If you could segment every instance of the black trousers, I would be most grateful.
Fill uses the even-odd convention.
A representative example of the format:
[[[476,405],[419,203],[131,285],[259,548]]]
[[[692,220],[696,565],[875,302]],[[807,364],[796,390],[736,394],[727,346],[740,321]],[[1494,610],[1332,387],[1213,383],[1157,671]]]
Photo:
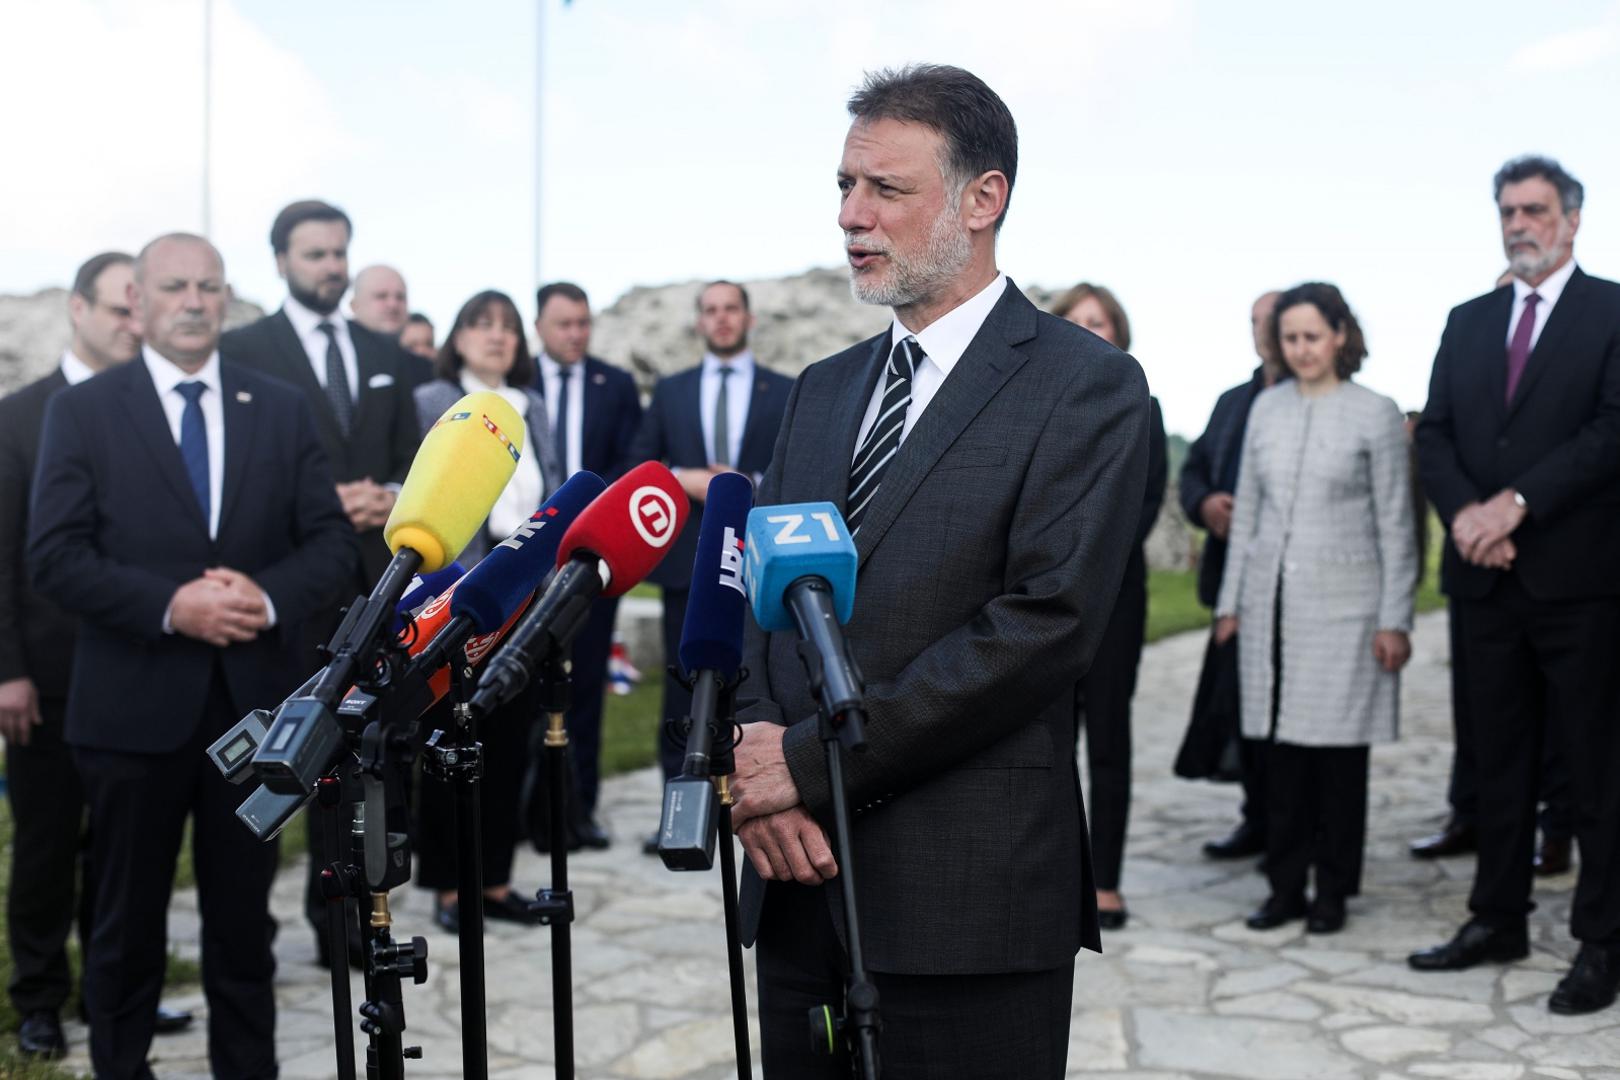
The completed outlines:
[[[1315,871],[1315,897],[1340,900],[1359,894],[1364,857],[1367,805],[1369,750],[1368,746],[1321,747],[1272,742],[1269,747],[1267,774],[1270,785],[1270,822],[1267,837],[1266,870],[1273,896],[1286,900],[1303,900],[1311,870]]]
[[[1530,910],[1537,795],[1543,744],[1553,741],[1569,767],[1574,808],[1574,833],[1582,854],[1570,921],[1573,935],[1582,942],[1620,946],[1620,785],[1614,780],[1620,769],[1620,599],[1610,597],[1577,601],[1541,601],[1528,596],[1513,573],[1504,575],[1485,599],[1453,601],[1463,607],[1462,625],[1480,797],[1478,824],[1479,855],[1469,908],[1480,921],[1507,927],[1521,926]]]
[[[665,588],[662,592],[663,606],[661,625],[665,656],[665,669],[663,679],[663,699],[660,716],[662,721],[655,735],[658,758],[665,781],[681,773],[684,763],[684,745],[670,738],[668,724],[671,718],[678,720],[690,713],[692,696],[670,672],[670,666],[678,664],[680,644],[690,591]]]
[[[1076,686],[1076,703],[1081,719],[1075,737],[1084,726],[1089,768],[1090,796],[1086,817],[1091,829],[1093,865],[1097,890],[1112,891],[1119,889],[1130,805],[1132,757],[1131,708],[1143,646],[1147,604],[1145,578],[1127,576],[1088,672]]]
[[[1467,697],[1466,652],[1460,624],[1463,604],[1448,604],[1448,631],[1451,661],[1451,679],[1454,731],[1454,754],[1448,790],[1448,798],[1454,821],[1467,826],[1475,826],[1478,820],[1479,790],[1473,729]],[[1539,799],[1543,806],[1538,817],[1541,830],[1548,838],[1567,840],[1574,835],[1574,812],[1570,775],[1555,739],[1545,739],[1542,748]]]
[[[521,792],[528,763],[531,732],[537,721],[536,702],[531,686],[480,724],[477,735],[483,747],[483,774],[479,785],[482,876],[486,888],[510,884],[513,859],[519,836]],[[440,891],[456,890],[459,881],[455,785],[431,776],[424,769],[418,796],[415,848],[418,857],[416,879],[419,886]],[[448,697],[423,716],[422,723],[430,729],[450,726],[450,705]]]
[[[1243,799],[1241,814],[1243,822],[1260,836],[1268,836],[1270,827],[1270,785],[1268,772],[1270,743],[1265,740],[1251,739],[1239,737],[1238,744]]]
[[[74,753],[90,807],[91,857],[96,879],[95,921],[84,970],[85,1003],[89,1014],[91,1063],[98,1080],[145,1080],[153,1075],[146,1063],[167,957],[166,920],[176,862],[186,817],[193,819],[193,852],[201,920],[201,967],[208,1008],[208,1040],[211,1071],[216,1077],[265,1078],[276,1076],[274,970],[269,894],[276,866],[276,844],[257,841],[233,814],[244,793],[223,779],[204,754],[205,748],[240,718],[216,670],[204,713],[192,738],[172,753],[144,755],[75,747]]]
[[[35,1011],[59,1012],[72,991],[72,981],[65,946],[75,920],[75,893],[78,897],[77,917],[81,947],[88,945],[88,929],[92,926],[91,883],[80,889],[78,882],[86,842],[84,793],[70,748],[62,741],[66,699],[40,698],[41,723],[32,729],[29,744],[7,743],[6,752],[7,787],[13,822],[10,890],[7,899],[8,932],[13,968],[7,991],[19,1015]]]
[[[1061,1080],[1065,1073],[1074,981],[1074,961],[1048,971],[934,976],[868,973],[880,995],[882,1075],[888,1080]],[[808,1010],[819,1005],[841,1008],[848,961],[820,888],[774,883],[768,885],[757,947],[760,1022],[764,1074],[767,1080],[845,1080],[850,1074],[848,1057],[813,1054],[809,1047]]]

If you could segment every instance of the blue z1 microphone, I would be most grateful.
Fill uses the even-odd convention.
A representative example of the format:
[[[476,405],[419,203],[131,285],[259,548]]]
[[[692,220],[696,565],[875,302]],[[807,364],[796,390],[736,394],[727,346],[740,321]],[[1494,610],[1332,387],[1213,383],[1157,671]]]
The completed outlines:
[[[749,515],[745,543],[745,580],[755,621],[767,632],[795,630],[800,639],[799,654],[823,717],[838,728],[840,740],[852,751],[864,748],[864,682],[840,629],[852,616],[859,557],[839,510],[830,502],[755,507]]]
[[[679,662],[693,686],[683,773],[667,781],[657,851],[670,870],[706,870],[712,866],[716,839],[716,801],[711,776],[711,753],[718,721],[730,719],[717,716],[723,696],[736,679],[741,662],[747,603],[743,574],[744,537],[753,495],[753,485],[743,474],[730,472],[715,476],[709,484],[693,567],[688,602],[679,649]]]

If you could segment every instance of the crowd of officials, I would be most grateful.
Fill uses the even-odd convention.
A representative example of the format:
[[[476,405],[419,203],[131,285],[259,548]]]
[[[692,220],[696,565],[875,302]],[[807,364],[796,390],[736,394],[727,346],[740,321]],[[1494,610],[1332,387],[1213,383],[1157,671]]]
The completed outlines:
[[[226,334],[224,262],[207,240],[180,232],[84,263],[68,296],[72,341],[52,374],[0,401],[0,715],[15,828],[8,916],[21,1049],[45,1057],[65,1050],[59,1014],[72,989],[63,945],[76,922],[84,949],[84,1002],[98,1077],[144,1077],[151,1036],[190,1022],[160,1007],[168,898],[185,820],[192,818],[211,1062],[217,1076],[269,1076],[275,1073],[271,887],[276,854],[233,819],[238,800],[201,751],[248,709],[276,703],[311,671],[351,597],[367,590],[390,556],[380,534],[422,435],[465,392],[495,391],[521,415],[526,453],[461,563],[470,567],[577,469],[613,478],[643,459],[670,464],[699,514],[710,478],[731,469],[760,481],[771,463],[794,381],[754,361],[747,290],[726,280],[704,286],[696,303],[702,362],[660,381],[645,409],[628,372],[588,355],[592,315],[586,293],[568,282],[545,285],[535,298],[532,354],[518,302],[492,289],[472,295],[443,334],[409,307],[404,277],[388,266],[348,272],[352,222],[337,206],[304,200],[275,217],[269,243],[288,293],[276,313]],[[1550,1003],[1560,1013],[1606,1008],[1620,979],[1620,787],[1605,780],[1620,750],[1620,571],[1620,286],[1584,274],[1572,258],[1584,192],[1553,160],[1522,158],[1494,178],[1508,271],[1499,287],[1451,312],[1416,429],[1391,402],[1354,381],[1369,348],[1346,297],[1319,281],[1262,296],[1251,311],[1259,368],[1220,398],[1177,481],[1182,509],[1205,532],[1198,595],[1215,617],[1179,773],[1242,780],[1242,823],[1203,849],[1209,858],[1261,857],[1271,894],[1247,921],[1258,930],[1303,918],[1313,934],[1338,931],[1361,884],[1370,745],[1397,737],[1399,672],[1410,656],[1413,595],[1423,570],[1424,492],[1446,528],[1441,582],[1449,603],[1456,752],[1446,829],[1413,845],[1418,858],[1479,853],[1469,921],[1450,942],[1412,955],[1414,969],[1450,970],[1526,956],[1533,871],[1562,872],[1580,852],[1572,925],[1582,949]],[[1074,705],[1090,763],[1091,880],[1103,929],[1127,924],[1121,877],[1130,800],[1131,706],[1147,617],[1145,542],[1169,485],[1164,426],[1156,397],[1148,426],[1148,480],[1123,583]],[[516,844],[545,841],[533,701],[522,695],[485,729],[483,908],[487,918],[531,921],[510,877]],[[617,601],[598,600],[573,649],[571,843],[599,849],[613,842],[597,819],[602,707]],[[447,787],[424,776],[417,794],[417,884],[435,892],[436,921],[454,931],[460,918]],[[1123,304],[1107,287],[1082,283],[1061,296],[1052,311],[1126,351],[1132,336]],[[665,654],[677,653],[699,521],[690,523],[652,579],[662,589]],[[323,965],[360,959],[327,956],[318,870],[332,859],[311,829],[307,913]],[[683,716],[689,696],[670,676],[661,713]],[[665,777],[680,771],[679,749],[660,740]]]

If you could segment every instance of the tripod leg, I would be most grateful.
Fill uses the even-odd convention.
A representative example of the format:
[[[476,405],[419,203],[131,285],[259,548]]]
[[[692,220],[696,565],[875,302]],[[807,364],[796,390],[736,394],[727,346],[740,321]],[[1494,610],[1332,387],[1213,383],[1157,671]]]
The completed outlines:
[[[747,1010],[747,995],[740,939],[736,867],[731,815],[731,806],[734,800],[729,788],[729,776],[715,778],[720,797],[719,832],[718,840],[721,868],[734,1030],[739,1080],[752,1080],[751,1057]]]
[[[481,787],[478,768],[469,768],[458,774],[455,780],[455,814],[458,849],[459,947],[462,1030],[463,1076],[469,1080],[480,1080],[487,1076],[487,1021],[485,1003],[484,929],[480,799]],[[464,728],[470,740],[472,734]]]
[[[337,1076],[341,1080],[355,1080],[356,1071],[352,1004],[348,961],[347,892],[334,866],[324,872],[331,876],[330,887],[337,894],[326,896],[326,936],[330,970]],[[341,815],[341,781],[336,777],[324,777],[318,783],[318,827],[324,831],[324,847],[329,856],[340,861],[346,845]]]
[[[549,773],[549,797],[551,812],[551,842],[552,894],[564,897],[568,896],[567,793],[569,767],[567,755],[568,738],[563,712],[550,713],[546,742]],[[573,1080],[575,1059],[572,1008],[571,951],[571,927],[569,918],[561,917],[552,921],[554,1039],[555,1043],[555,1073],[557,1080]]]

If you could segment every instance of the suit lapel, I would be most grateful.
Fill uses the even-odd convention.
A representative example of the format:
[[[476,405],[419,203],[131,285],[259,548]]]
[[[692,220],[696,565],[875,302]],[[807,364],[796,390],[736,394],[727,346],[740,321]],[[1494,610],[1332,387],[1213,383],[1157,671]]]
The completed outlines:
[[[1526,398],[1543,372],[1554,363],[1569,329],[1580,318],[1580,307],[1585,295],[1585,273],[1577,268],[1566,285],[1528,358],[1513,400],[1506,404],[1506,416],[1510,418]]]
[[[1481,324],[1485,339],[1478,344],[1476,354],[1486,366],[1484,382],[1490,405],[1499,422],[1505,419],[1507,408],[1506,402],[1507,334],[1512,311],[1514,291],[1509,285],[1500,290],[1487,307],[1487,316]]]
[[[125,386],[124,401],[132,426],[141,442],[145,445],[160,474],[196,527],[206,535],[208,528],[187,474],[161,402],[144,361],[138,357],[125,369],[130,374]]]
[[[224,471],[219,522],[219,536],[223,537],[230,522],[230,516],[246,483],[247,463],[250,459],[257,412],[251,393],[244,389],[232,365],[221,364],[221,377],[224,417]]]
[[[671,460],[699,462],[706,466],[712,461],[704,434],[701,390],[703,369],[701,365],[680,377],[675,389],[677,400],[673,403],[678,415],[693,417],[696,423],[690,424],[678,423],[671,426],[685,444],[679,448],[671,447]]]
[[[757,459],[769,461],[771,447],[756,448],[754,444],[761,438],[762,418],[771,411],[769,404],[772,393],[772,382],[756,362],[753,383],[742,439],[739,444],[738,461],[732,464],[740,469],[740,461]]]
[[[270,317],[271,335],[282,357],[283,365],[292,381],[310,397],[312,408],[324,445],[340,447],[346,444],[330,402],[311,365],[309,356],[284,310]],[[340,463],[333,461],[332,466],[335,472]],[[363,374],[361,381],[364,386],[365,379]]]
[[[895,455],[865,513],[856,543],[859,558],[863,565],[937,461],[1008,380],[1025,362],[1028,357],[1011,347],[1035,336],[1035,310],[1009,278],[1002,296]]]
[[[371,390],[371,381],[374,376],[386,374],[380,358],[372,347],[374,343],[362,334],[355,333],[354,322],[349,320],[350,337],[355,349],[358,380],[356,407],[351,423],[350,439],[353,440],[358,432],[373,419],[373,415],[382,405],[382,389]]]
[[[829,501],[834,502],[841,514],[846,512],[850,470],[860,426],[889,352],[892,330],[886,330],[871,341],[858,378],[850,382],[858,389],[855,393],[844,393],[833,403],[827,426],[826,454],[819,455],[820,478],[818,490],[830,493]]]

